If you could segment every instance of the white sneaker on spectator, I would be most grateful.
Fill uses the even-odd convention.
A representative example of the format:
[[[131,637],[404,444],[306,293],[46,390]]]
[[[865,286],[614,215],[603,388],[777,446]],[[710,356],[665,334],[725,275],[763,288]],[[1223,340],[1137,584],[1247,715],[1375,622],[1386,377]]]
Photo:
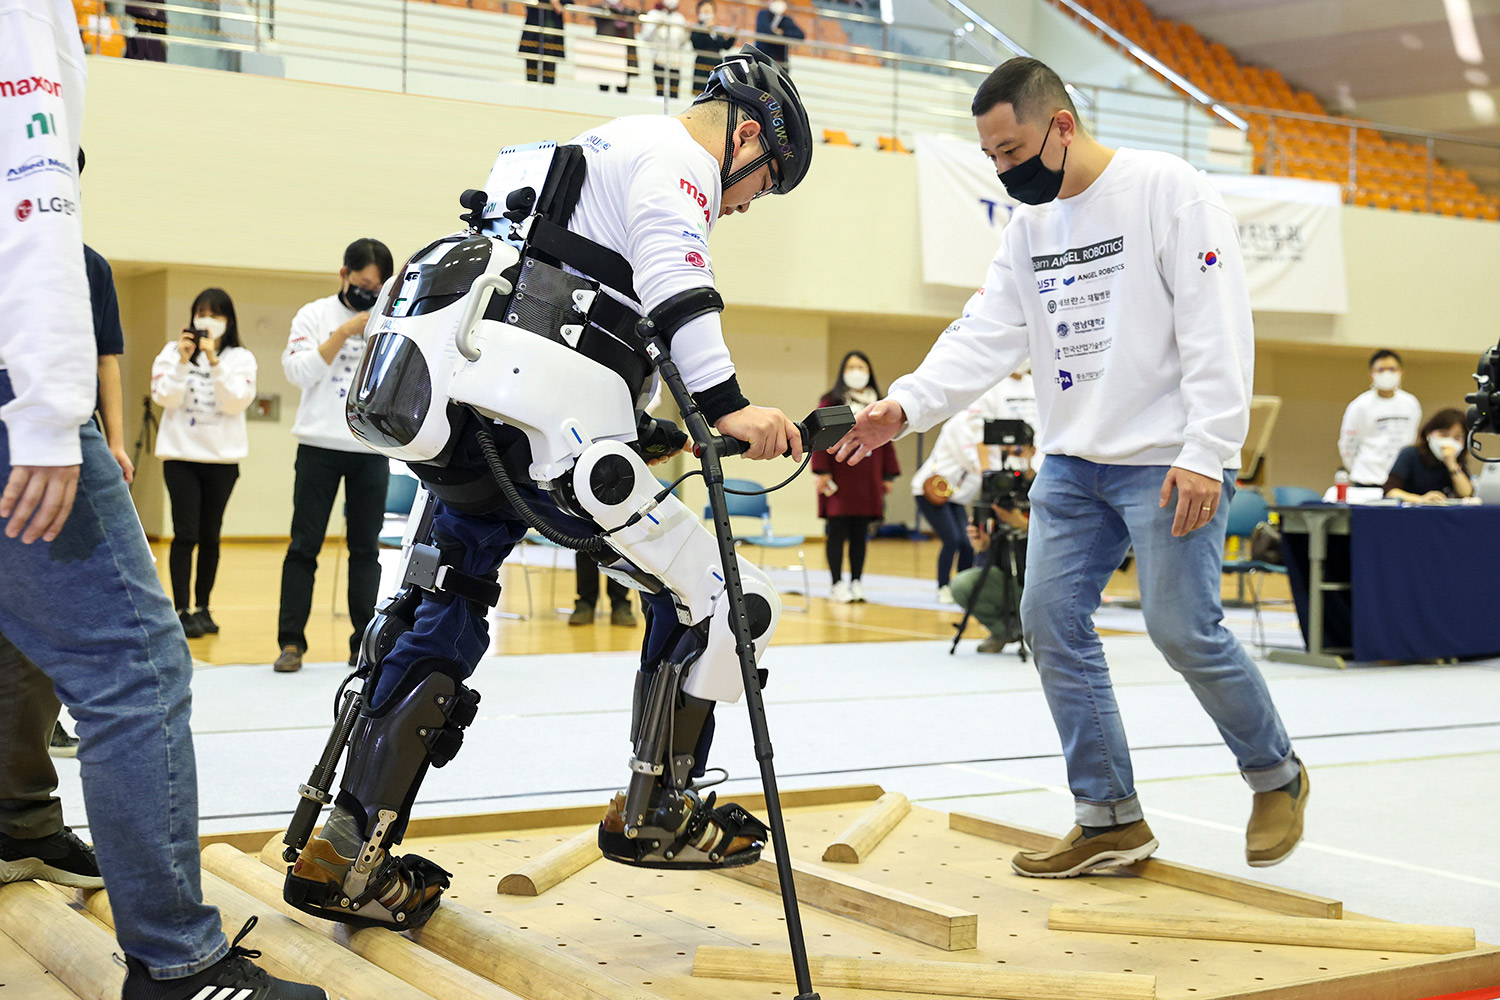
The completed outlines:
[[[849,603],[853,600],[850,585],[841,580],[833,584],[830,594],[830,599],[836,602],[845,604]]]
[[[955,604],[949,585],[943,585],[938,588],[938,602],[941,604]]]
[[[856,579],[851,581],[849,588],[852,602],[862,603],[866,601],[865,595],[861,580]]]

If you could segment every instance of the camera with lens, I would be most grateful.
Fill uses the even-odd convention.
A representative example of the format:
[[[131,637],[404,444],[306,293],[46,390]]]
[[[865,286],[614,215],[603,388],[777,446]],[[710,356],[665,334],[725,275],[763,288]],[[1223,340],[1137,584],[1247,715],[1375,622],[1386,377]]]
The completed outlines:
[[[1468,447],[1471,454],[1485,462],[1500,462],[1500,457],[1486,457],[1473,439],[1476,433],[1500,433],[1500,346],[1490,348],[1480,357],[1474,377],[1476,384],[1476,391],[1465,396],[1465,401],[1469,404],[1467,414],[1467,427]]]
[[[995,517],[991,506],[1006,510],[1029,511],[1030,478],[1025,473],[1025,469],[1002,468],[986,471],[982,475],[980,492],[971,513],[973,523],[982,525]],[[1007,458],[1021,449],[1033,445],[1034,437],[1032,427],[1021,419],[985,420],[983,444],[1002,447]]]

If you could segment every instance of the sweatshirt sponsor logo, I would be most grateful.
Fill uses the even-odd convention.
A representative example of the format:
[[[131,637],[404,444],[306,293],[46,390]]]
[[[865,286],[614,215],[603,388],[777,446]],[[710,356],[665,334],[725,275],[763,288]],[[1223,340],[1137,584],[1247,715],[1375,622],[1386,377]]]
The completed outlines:
[[[34,156],[17,166],[7,169],[6,178],[8,182],[26,179],[35,175],[48,172],[55,172],[72,175],[72,167],[67,163],[52,157]]]
[[[1105,257],[1123,253],[1124,247],[1124,237],[1120,236],[1079,248],[1071,248],[1057,254],[1033,256],[1032,260],[1034,271],[1039,272],[1050,270],[1057,270],[1075,264],[1087,264]]]
[[[1112,337],[1099,340],[1066,345],[1055,349],[1054,354],[1055,360],[1088,356],[1102,353],[1109,350],[1112,346]]]
[[[708,198],[694,183],[684,178],[680,178],[680,189],[703,210],[705,221],[710,220],[710,214],[707,208]]]
[[[1217,249],[1201,252],[1196,256],[1200,265],[1200,272],[1206,272],[1209,268],[1222,266],[1222,259]]]
[[[1063,392],[1071,388],[1077,383],[1087,382],[1097,380],[1102,377],[1103,370],[1075,373],[1059,369],[1058,374],[1055,380]]]
[[[33,203],[28,199],[24,199],[15,207],[15,218],[19,221],[26,221],[32,213],[34,208]]]
[[[1105,304],[1110,300],[1111,294],[1110,289],[1104,289],[1097,292],[1087,293],[1060,297],[1055,299],[1049,299],[1047,303],[1047,310],[1049,314],[1056,313],[1059,309],[1067,310]]]
[[[24,221],[32,215],[34,211],[39,214],[47,214],[52,213],[66,215],[74,215],[78,212],[76,202],[60,197],[39,198],[34,201],[30,199],[24,199],[16,206],[15,215],[18,221]]]
[[[694,251],[690,251],[685,256],[686,262],[695,267],[702,268],[706,267],[706,262],[702,255]]]
[[[33,76],[16,80],[0,80],[0,97],[14,97],[25,96],[36,92],[40,92],[61,98],[63,91],[61,84],[41,76]]]

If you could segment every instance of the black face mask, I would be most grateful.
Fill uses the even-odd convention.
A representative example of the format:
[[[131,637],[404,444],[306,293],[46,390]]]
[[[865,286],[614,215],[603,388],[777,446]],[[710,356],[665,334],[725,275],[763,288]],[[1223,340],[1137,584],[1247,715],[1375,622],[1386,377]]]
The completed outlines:
[[[1019,202],[1030,205],[1038,205],[1050,202],[1057,198],[1063,182],[1067,153],[1065,148],[1062,167],[1054,172],[1043,164],[1042,155],[1049,137],[1055,118],[1049,121],[1048,129],[1041,148],[1037,154],[1012,168],[997,175],[1008,194]]]
[[[339,294],[340,301],[348,308],[356,312],[368,311],[377,303],[379,295],[377,291],[367,290],[351,284]]]

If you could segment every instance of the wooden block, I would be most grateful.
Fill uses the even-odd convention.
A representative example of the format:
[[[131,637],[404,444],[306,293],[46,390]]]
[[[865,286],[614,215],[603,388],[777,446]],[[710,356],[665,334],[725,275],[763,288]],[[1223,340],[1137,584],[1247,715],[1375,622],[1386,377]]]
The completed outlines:
[[[499,894],[537,896],[602,858],[602,852],[598,845],[598,828],[591,827],[503,877],[496,888]]]
[[[830,956],[808,958],[814,987],[837,987],[1010,1000],[1155,1000],[1155,976],[1130,974],[1046,972],[975,963]],[[693,973],[694,977],[793,983],[790,953],[717,946],[699,946],[694,956]]]
[[[551,937],[532,931],[524,931],[445,899],[423,928],[410,933],[411,939],[426,949],[471,972],[531,1000],[659,1000],[658,994],[648,993],[564,955]],[[261,862],[283,875],[287,867],[280,854],[280,834],[276,834],[261,850]]]
[[[916,940],[947,951],[972,949],[977,946],[977,914],[850,876],[824,867],[794,859],[792,865],[799,902]],[[778,870],[774,860],[763,858],[754,865],[719,870],[720,874],[772,892],[779,892]]]
[[[233,939],[252,915],[259,919],[243,946],[262,951],[262,957],[255,962],[276,977],[320,986],[333,997],[378,997],[382,1000],[434,1000],[431,996],[292,920],[208,871],[201,873],[204,900],[218,908],[227,934]],[[90,911],[113,926],[107,891],[92,893],[86,904]]]
[[[883,795],[838,837],[823,853],[822,860],[826,862],[859,863],[880,843],[911,810],[910,802],[904,794],[897,792],[888,792]]]
[[[1206,940],[1230,941],[1362,950],[1444,954],[1475,949],[1475,932],[1469,928],[1261,915],[1222,915],[1081,907],[1054,906],[1049,910],[1048,927],[1054,930],[1081,931]]]
[[[3,972],[3,992],[0,996],[12,996],[22,1000],[79,1000],[79,995],[68,989],[40,963],[5,934],[0,933],[0,968]]]
[[[1168,861],[1151,858],[1120,870],[1144,879],[1243,903],[1284,914],[1316,918],[1339,919],[1343,916],[1343,904],[1339,901]],[[1055,835],[1030,828],[1003,823],[989,818],[961,812],[950,813],[950,829],[1016,845],[1023,850],[1046,850],[1057,839]]]
[[[346,947],[355,954],[404,981],[436,997],[462,997],[468,1000],[521,1000],[518,996],[428,951],[401,934],[378,928],[353,928],[303,913],[282,899],[283,878],[255,859],[226,845],[213,845],[202,852],[204,868],[307,928]]]
[[[574,826],[598,822],[605,812],[606,804],[588,806],[547,808],[497,813],[469,814],[441,817],[412,818],[404,835],[406,839],[443,835],[477,834]],[[884,791],[879,785],[867,784],[780,791],[781,806],[788,809],[876,800]],[[200,836],[200,849],[216,843],[225,843],[247,853],[260,851],[267,838],[274,836],[279,844],[285,829],[264,829]],[[732,798],[752,812],[764,811],[765,802],[763,793],[748,792]]]
[[[36,883],[20,882],[0,886],[0,929],[82,1000],[119,1000],[126,971],[111,957],[120,948],[113,936],[95,926],[56,895]]]

